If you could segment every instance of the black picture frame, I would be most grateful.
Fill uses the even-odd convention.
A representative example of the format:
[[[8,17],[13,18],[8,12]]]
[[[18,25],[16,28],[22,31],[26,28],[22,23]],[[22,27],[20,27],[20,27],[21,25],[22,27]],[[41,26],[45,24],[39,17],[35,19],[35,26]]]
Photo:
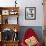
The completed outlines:
[[[25,7],[25,20],[36,20],[36,7]]]

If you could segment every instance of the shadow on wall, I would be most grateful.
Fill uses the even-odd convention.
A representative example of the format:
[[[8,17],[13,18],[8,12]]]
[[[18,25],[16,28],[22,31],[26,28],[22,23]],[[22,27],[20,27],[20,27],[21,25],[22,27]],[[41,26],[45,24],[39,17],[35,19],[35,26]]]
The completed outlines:
[[[40,42],[43,43],[43,35],[42,31],[43,33],[42,26],[21,26],[20,28],[19,35],[20,43],[22,39],[25,32],[28,28],[31,28],[35,31]]]

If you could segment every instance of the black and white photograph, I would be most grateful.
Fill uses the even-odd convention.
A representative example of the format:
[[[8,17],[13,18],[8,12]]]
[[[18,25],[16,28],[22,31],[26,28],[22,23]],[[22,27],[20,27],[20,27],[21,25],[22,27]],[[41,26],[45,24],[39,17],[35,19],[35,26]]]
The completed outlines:
[[[25,19],[28,20],[35,20],[36,18],[36,8],[34,7],[26,7],[25,10]]]

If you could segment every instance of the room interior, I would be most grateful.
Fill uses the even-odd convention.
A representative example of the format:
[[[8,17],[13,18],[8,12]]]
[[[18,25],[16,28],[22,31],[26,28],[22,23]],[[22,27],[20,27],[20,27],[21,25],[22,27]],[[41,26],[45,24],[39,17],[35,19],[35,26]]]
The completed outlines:
[[[35,2],[34,0],[21,0],[21,1],[20,0],[9,0],[9,1],[8,0],[0,0],[0,46],[23,46],[21,45],[22,40],[27,29],[30,28],[33,29],[34,32],[37,34],[37,35],[39,42],[42,44],[41,46],[46,46],[46,0],[36,0]],[[27,2],[26,2],[27,1]],[[37,45],[36,45],[37,46]],[[40,45],[39,46],[40,46]]]

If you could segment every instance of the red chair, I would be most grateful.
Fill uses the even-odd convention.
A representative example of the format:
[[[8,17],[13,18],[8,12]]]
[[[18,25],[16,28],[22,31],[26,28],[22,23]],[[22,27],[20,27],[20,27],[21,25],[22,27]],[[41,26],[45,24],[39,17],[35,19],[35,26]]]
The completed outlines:
[[[36,33],[33,31],[34,30],[30,28],[28,29],[27,30],[25,33],[24,37],[22,39],[21,46],[27,46],[27,43],[26,45],[25,40],[33,36],[37,39],[38,42],[37,43],[35,46],[41,46],[40,42],[38,41]]]

